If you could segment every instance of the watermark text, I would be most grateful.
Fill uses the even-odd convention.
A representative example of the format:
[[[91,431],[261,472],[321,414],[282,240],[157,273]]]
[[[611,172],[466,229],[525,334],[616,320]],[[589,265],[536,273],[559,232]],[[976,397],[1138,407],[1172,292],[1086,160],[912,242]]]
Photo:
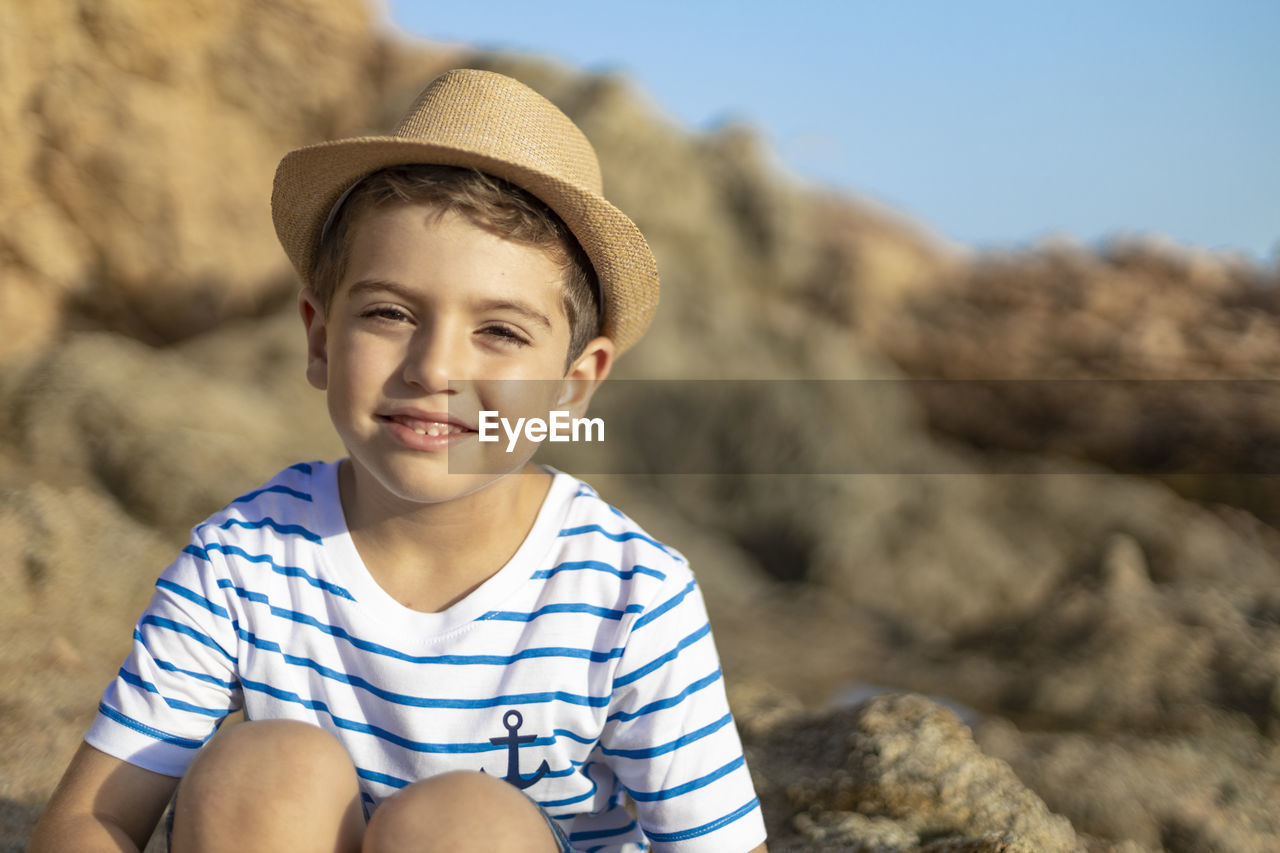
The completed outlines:
[[[507,440],[506,452],[512,453],[522,434],[526,440],[538,443],[543,441],[562,442],[604,442],[604,423],[602,418],[573,418],[567,410],[552,410],[546,420],[537,417],[509,419],[501,416],[496,410],[482,410],[479,414],[478,435],[480,442],[495,442],[500,440],[499,427],[505,433]]]

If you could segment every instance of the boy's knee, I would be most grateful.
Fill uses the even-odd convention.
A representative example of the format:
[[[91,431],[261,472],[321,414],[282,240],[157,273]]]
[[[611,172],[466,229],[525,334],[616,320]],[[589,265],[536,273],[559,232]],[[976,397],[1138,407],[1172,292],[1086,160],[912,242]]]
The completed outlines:
[[[212,781],[243,785],[252,779],[261,779],[265,776],[286,776],[303,783],[307,776],[314,774],[326,779],[342,778],[349,774],[354,781],[354,767],[342,744],[333,736],[317,726],[292,720],[265,720],[236,724],[216,736],[203,748],[188,772],[188,778],[212,777]]]
[[[499,778],[472,771],[456,771],[425,779],[407,787],[381,804],[368,825],[363,850],[368,853],[414,849],[463,851],[468,850],[548,851],[556,849],[550,828],[534,803],[518,790]]]
[[[313,831],[328,839],[336,836],[345,840],[337,849],[357,849],[364,819],[359,804],[359,790],[354,765],[339,741],[319,727],[297,721],[273,720],[240,723],[218,734],[199,754],[180,783],[175,810],[174,840],[176,849],[236,849],[224,843],[245,832],[265,838],[289,826],[306,828],[294,831],[294,841]]]

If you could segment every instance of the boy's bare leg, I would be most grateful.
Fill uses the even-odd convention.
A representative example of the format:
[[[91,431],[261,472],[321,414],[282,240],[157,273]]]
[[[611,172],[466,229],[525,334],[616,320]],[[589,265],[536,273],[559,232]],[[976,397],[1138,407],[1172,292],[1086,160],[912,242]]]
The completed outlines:
[[[515,853],[550,853],[559,849],[552,832],[536,805],[517,789],[501,779],[475,772],[457,771],[423,780],[405,788],[381,804],[370,821],[364,840],[363,853],[416,853],[428,851],[511,851]]]
[[[215,851],[323,851],[327,853],[354,853],[360,849],[364,820],[354,766],[341,744],[321,728],[296,721],[271,720],[241,723],[216,736],[198,755],[178,788],[172,843],[172,853],[211,853]]]

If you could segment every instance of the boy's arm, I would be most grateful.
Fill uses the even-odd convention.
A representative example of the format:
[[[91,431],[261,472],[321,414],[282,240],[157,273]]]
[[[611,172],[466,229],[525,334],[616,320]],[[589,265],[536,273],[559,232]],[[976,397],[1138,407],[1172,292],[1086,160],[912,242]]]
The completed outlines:
[[[144,847],[162,816],[179,780],[135,766],[82,742],[34,829],[28,849],[29,853],[120,851],[139,851]]]
[[[599,743],[616,776],[636,803],[639,821],[655,851],[749,851],[764,851],[765,825],[728,704],[719,663],[701,594],[687,567],[669,568],[660,588],[642,616],[632,626],[614,678],[608,717]]]

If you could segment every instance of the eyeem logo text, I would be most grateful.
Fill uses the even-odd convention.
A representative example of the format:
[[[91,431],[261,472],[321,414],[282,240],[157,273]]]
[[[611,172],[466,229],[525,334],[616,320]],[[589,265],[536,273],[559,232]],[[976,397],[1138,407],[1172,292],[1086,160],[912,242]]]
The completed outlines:
[[[604,441],[604,421],[600,418],[571,418],[568,411],[554,410],[549,413],[549,420],[538,418],[517,418],[513,425],[510,419],[502,417],[498,411],[480,410],[478,436],[480,442],[497,442],[500,437],[498,431],[500,426],[507,438],[506,453],[513,451],[522,433],[527,440],[537,442],[548,440],[553,442]]]

